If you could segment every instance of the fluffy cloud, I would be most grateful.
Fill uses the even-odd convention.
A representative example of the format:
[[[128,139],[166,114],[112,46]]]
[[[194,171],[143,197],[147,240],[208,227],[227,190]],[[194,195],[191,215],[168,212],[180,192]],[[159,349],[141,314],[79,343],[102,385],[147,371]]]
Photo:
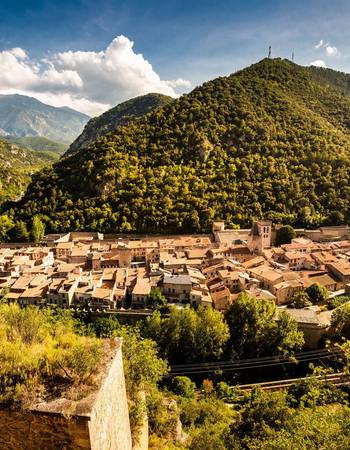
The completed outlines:
[[[320,60],[317,60],[310,62],[310,66],[322,67],[325,68],[327,67],[325,61],[318,59]]]
[[[340,53],[338,49],[334,46],[327,45],[325,48],[326,52],[328,56],[338,56]]]
[[[327,56],[339,56],[340,54],[339,50],[335,46],[331,46],[329,43],[325,43],[323,39],[322,39],[314,46],[316,50],[317,49],[324,49],[326,53]]]
[[[190,87],[190,82],[181,78],[174,80],[162,80],[142,54],[135,53],[133,49],[134,43],[124,36],[117,36],[104,51],[97,52],[81,51],[70,51],[58,53],[49,59],[44,59],[39,62],[32,61],[23,49],[16,48],[0,52],[0,93],[20,93],[34,96],[40,100],[56,106],[69,106],[94,116],[126,99],[152,92],[156,92],[173,96],[177,95],[176,89],[184,90]]]

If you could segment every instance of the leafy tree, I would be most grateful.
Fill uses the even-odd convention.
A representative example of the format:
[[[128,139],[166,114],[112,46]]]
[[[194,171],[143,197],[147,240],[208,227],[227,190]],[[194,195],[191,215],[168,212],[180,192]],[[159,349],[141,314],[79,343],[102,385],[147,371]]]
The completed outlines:
[[[41,242],[44,237],[45,233],[45,227],[39,216],[34,216],[30,233],[31,238],[33,242],[37,243]]]
[[[11,217],[5,214],[1,215],[0,216],[0,242],[8,241],[10,230],[14,227],[14,223]]]
[[[149,339],[146,339],[141,336],[138,329],[124,326],[119,329],[118,333],[123,339],[123,362],[129,405],[130,426],[131,425],[133,440],[137,441],[139,430],[145,417],[147,404],[147,397],[156,387],[158,382],[167,374],[167,363],[159,357],[155,342]]]
[[[338,307],[344,305],[342,304],[350,302],[350,296],[344,295],[340,296],[328,299],[327,304],[329,310],[332,310]]]
[[[279,316],[279,321],[275,321],[276,309],[276,304],[272,301],[263,299],[259,300],[243,292],[227,312],[226,319],[230,328],[230,349],[232,356],[236,358],[245,357],[251,357],[278,354],[292,354],[295,350],[300,349],[303,344],[303,340],[301,332],[297,331],[295,321],[288,316],[284,315]]]
[[[301,290],[299,291],[298,291],[293,295],[289,304],[288,307],[299,309],[301,309],[312,305],[312,303],[308,294],[305,290]]]
[[[118,319],[114,316],[110,317],[102,317],[98,318],[94,321],[91,323],[92,328],[98,337],[104,338],[108,338],[112,337],[116,335],[119,328],[119,324]]]
[[[177,376],[172,379],[171,386],[171,390],[176,394],[182,397],[187,398],[192,398],[194,397],[195,389],[195,383],[192,382],[188,377],[184,376]]]
[[[340,338],[343,337],[350,340],[350,304],[344,304],[344,305],[334,310],[331,317],[331,328],[336,338]]]
[[[326,301],[328,297],[328,292],[327,288],[323,286],[318,283],[314,283],[307,288],[306,291],[312,303],[320,303]]]
[[[11,237],[14,241],[21,242],[25,242],[29,241],[30,235],[27,228],[26,223],[23,221],[17,221],[11,231]]]
[[[152,309],[160,309],[165,306],[167,305],[167,300],[165,296],[162,293],[160,289],[152,289],[147,299],[147,306]]]
[[[258,437],[261,439],[270,435],[275,431],[281,430],[288,422],[292,417],[293,413],[286,403],[286,394],[283,392],[265,392],[260,389],[254,388],[251,393],[249,404],[242,412],[239,424],[234,426],[239,437],[243,440],[246,436],[253,437]]]
[[[292,240],[296,237],[296,233],[294,229],[294,228],[289,225],[286,225],[279,228],[276,233],[276,245],[279,246],[285,244],[290,244]]]
[[[170,362],[174,363],[181,362],[206,361],[218,359],[223,353],[225,345],[229,337],[229,331],[227,326],[221,313],[210,308],[199,307],[197,311],[191,308],[179,309],[173,308],[168,317],[161,317],[159,312],[155,312],[151,317],[147,319],[144,325],[143,330],[144,335],[151,338],[157,342],[163,356],[169,358]]]
[[[291,354],[296,350],[301,349],[304,345],[305,341],[304,340],[303,333],[299,331],[297,323],[288,313],[288,311],[284,311],[278,315],[278,319],[276,324],[273,328],[271,333],[268,337],[269,344],[271,348],[276,349],[276,353],[282,355],[287,356]]]

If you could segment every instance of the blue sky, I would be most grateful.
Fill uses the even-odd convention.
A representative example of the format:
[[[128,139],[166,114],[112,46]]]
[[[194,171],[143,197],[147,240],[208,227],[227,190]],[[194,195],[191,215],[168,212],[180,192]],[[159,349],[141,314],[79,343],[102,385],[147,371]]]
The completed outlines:
[[[6,53],[12,49],[22,49],[26,56],[17,51],[12,54],[25,69],[22,76],[27,76],[29,81],[24,83],[2,80],[0,74],[0,92],[6,93],[19,92],[34,95],[43,100],[58,105],[65,102],[90,114],[98,113],[107,107],[132,95],[142,93],[152,88],[167,93],[181,93],[208,79],[235,71],[266,56],[268,45],[272,45],[273,56],[289,57],[294,49],[296,62],[306,66],[315,61],[320,65],[350,72],[350,1],[341,0],[329,1],[303,0],[290,1],[177,0],[128,0],[94,0],[38,0],[32,1],[0,0],[0,50],[3,54],[2,62],[0,54],[0,71],[9,68],[15,71],[17,66],[9,63],[10,56]],[[104,52],[115,38],[122,35],[134,44],[131,51],[127,41],[118,41],[110,52],[113,64],[121,64],[124,73],[131,71],[131,86],[123,79],[119,69],[115,67],[115,77],[121,80],[114,85],[101,71],[108,70],[109,62],[104,60],[99,73],[95,72],[92,61],[100,52]],[[154,70],[143,83],[135,78],[136,74],[144,71],[148,61]],[[106,83],[105,88],[110,91],[110,99],[93,89],[97,83]],[[124,59],[120,60],[123,53],[129,60],[127,67]],[[84,53],[84,64],[80,60],[79,51]],[[142,63],[134,55],[143,54]],[[153,79],[156,74],[161,81]],[[76,71],[77,59],[80,65]],[[88,54],[92,59],[87,62]]]

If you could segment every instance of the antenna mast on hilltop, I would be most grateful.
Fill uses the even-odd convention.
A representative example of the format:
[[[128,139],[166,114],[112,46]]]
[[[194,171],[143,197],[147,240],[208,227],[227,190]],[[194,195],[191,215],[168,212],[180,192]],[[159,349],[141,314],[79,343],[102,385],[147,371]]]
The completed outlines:
[[[269,46],[268,57],[269,58],[271,58],[271,49],[272,51],[271,46]]]
[[[294,53],[294,49],[292,52],[292,62],[294,62],[294,55],[295,57]]]

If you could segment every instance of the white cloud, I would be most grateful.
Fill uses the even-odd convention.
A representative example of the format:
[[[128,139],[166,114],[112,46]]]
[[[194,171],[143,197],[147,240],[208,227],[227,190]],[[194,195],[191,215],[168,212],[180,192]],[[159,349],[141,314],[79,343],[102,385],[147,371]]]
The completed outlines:
[[[338,56],[340,53],[338,49],[334,46],[326,45],[325,48],[326,52],[328,56]]]
[[[176,89],[184,90],[191,86],[190,82],[181,78],[168,81],[162,80],[142,54],[135,53],[133,49],[134,43],[124,36],[118,36],[109,44],[105,50],[99,52],[85,51],[69,51],[58,53],[39,62],[32,61],[23,49],[16,48],[0,52],[0,93],[20,93],[34,96],[44,102],[57,106],[69,106],[92,115],[99,114],[110,107],[130,98],[152,92],[156,92],[173,96],[177,95]]]
[[[321,67],[326,68],[327,67],[325,61],[319,59],[319,60],[312,61],[309,65],[312,66]]]
[[[329,43],[325,43],[323,39],[321,39],[314,47],[317,49],[325,49],[327,57],[328,56],[339,56],[340,54],[339,50],[335,46],[331,46]]]
[[[168,80],[166,83],[170,86],[174,88],[179,87],[190,88],[191,86],[191,82],[187,80],[181,79],[183,78],[179,78],[175,80]]]

